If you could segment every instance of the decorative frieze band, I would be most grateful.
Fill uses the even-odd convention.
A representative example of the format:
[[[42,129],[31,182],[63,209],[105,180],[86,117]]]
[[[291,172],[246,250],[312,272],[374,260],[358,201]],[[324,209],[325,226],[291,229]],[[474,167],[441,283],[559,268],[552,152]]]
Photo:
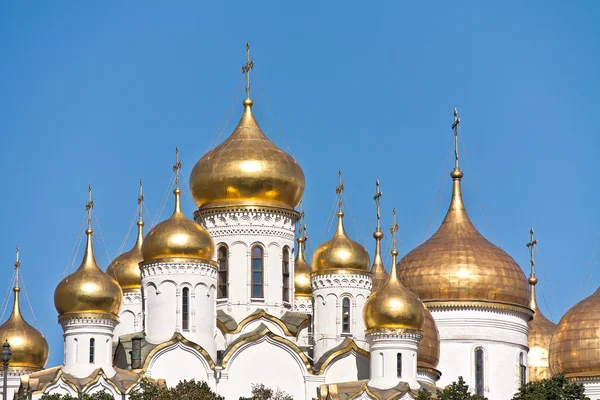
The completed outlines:
[[[313,290],[316,290],[328,288],[359,288],[369,290],[372,288],[372,279],[370,275],[364,274],[324,274],[322,275],[316,275],[311,277],[311,283]]]
[[[141,279],[148,277],[159,275],[182,274],[191,274],[211,277],[216,279],[217,275],[217,270],[215,266],[203,263],[196,263],[188,261],[180,262],[172,261],[174,262],[163,261],[159,262],[149,263],[140,265],[141,275]]]

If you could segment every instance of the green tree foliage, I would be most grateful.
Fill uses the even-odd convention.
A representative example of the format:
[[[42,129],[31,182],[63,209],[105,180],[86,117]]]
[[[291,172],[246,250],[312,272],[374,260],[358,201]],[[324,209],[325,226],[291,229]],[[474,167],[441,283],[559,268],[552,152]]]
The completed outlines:
[[[535,382],[531,382],[520,388],[518,392],[514,395],[513,400],[589,400],[589,398],[585,396],[583,385],[576,383],[571,383],[565,378],[564,374],[550,378]]]
[[[146,380],[143,380],[140,385],[141,386],[140,390],[134,392],[129,396],[130,400],[224,400],[224,398],[213,392],[205,382],[185,381],[179,382],[178,386],[171,388],[162,388]]]
[[[473,394],[469,392],[469,388],[461,376],[458,378],[458,382],[454,382],[446,387],[441,391],[438,390],[435,397],[429,392],[422,388],[417,394],[416,400],[429,400],[434,398],[438,400],[488,400],[481,396]]]
[[[278,389],[274,392],[273,390],[266,387],[262,384],[252,384],[251,397],[248,398],[240,397],[240,400],[294,400],[293,397],[285,392]]]
[[[105,391],[101,391],[93,394],[79,394],[76,398],[70,395],[50,394],[52,395],[44,394],[41,398],[41,400],[114,400],[114,397]]]

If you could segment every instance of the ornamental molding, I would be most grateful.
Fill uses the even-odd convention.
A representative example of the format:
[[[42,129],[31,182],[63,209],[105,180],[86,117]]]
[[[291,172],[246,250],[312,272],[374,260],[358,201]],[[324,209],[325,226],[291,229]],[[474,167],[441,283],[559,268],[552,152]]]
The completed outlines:
[[[83,325],[93,325],[105,327],[112,329],[119,323],[118,317],[108,314],[82,313],[80,314],[68,315],[64,315],[59,317],[59,322],[64,329],[72,327],[77,327]]]
[[[130,291],[128,292],[124,292],[123,295],[123,305],[128,305],[139,304],[142,302],[142,298],[141,291]]]
[[[400,329],[396,330],[392,329],[386,330],[379,330],[375,329],[370,331],[366,331],[367,339],[375,340],[407,340],[414,341],[416,345],[420,341],[423,336],[423,331],[408,329]]]
[[[528,329],[526,322],[521,324],[513,322],[487,318],[483,315],[482,318],[468,318],[460,317],[456,319],[444,318],[440,318],[436,319],[436,325],[438,328],[455,327],[465,327],[470,328],[469,331],[472,336],[474,328],[483,328],[488,329],[493,328],[512,331],[527,335]]]
[[[313,310],[312,299],[311,297],[305,298],[307,297],[295,297],[294,301],[293,310],[295,312],[297,312],[307,314],[313,314]]]
[[[372,287],[372,279],[370,275],[364,274],[324,274],[322,275],[316,275],[311,277],[311,284],[313,291],[321,289],[336,288],[356,288],[370,291]]]
[[[282,238],[291,241],[295,239],[293,227],[291,230],[277,229],[261,229],[257,227],[242,227],[238,228],[230,227],[220,227],[218,228],[206,228],[207,230],[213,238],[219,238],[237,236],[261,236]]]
[[[278,236],[285,234],[290,234],[293,240],[297,218],[297,213],[293,214],[280,213],[267,210],[253,210],[222,210],[205,214],[200,214],[196,215],[196,221],[206,229],[207,229],[212,236],[222,236],[235,234],[242,235],[261,234],[269,236],[273,235]]]
[[[425,301],[423,302],[430,311],[440,312],[461,311],[482,311],[499,315],[508,315],[520,318],[525,318],[526,322],[533,316],[533,312],[530,308],[510,303],[498,303],[482,301]]]
[[[209,208],[203,209],[199,209],[194,212],[194,218],[198,223],[211,217],[218,216],[233,215],[231,216],[251,215],[253,216],[263,214],[272,218],[275,217],[286,218],[292,220],[294,224],[299,218],[300,214],[296,211],[292,209],[264,206],[225,206],[221,207]]]
[[[194,275],[207,276],[216,279],[217,275],[217,268],[211,264],[193,262],[189,261],[160,261],[158,262],[150,262],[140,264],[141,278],[149,278],[153,276],[174,275],[174,274],[181,275],[186,275],[190,274]]]

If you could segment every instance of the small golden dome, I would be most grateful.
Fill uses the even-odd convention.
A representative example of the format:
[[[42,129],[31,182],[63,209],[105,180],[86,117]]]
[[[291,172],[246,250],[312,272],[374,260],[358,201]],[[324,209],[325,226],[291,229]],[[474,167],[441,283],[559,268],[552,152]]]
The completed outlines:
[[[73,315],[89,313],[106,314],[109,318],[117,319],[122,300],[122,291],[117,281],[99,268],[95,259],[92,241],[93,230],[89,226],[86,232],[86,247],[82,262],[78,269],[60,282],[55,290],[54,297],[55,307],[59,314],[59,318]]]
[[[294,291],[295,297],[312,297],[312,292],[310,276],[311,274],[311,266],[306,262],[304,252],[305,240],[304,236],[297,239],[298,245],[298,250],[294,265],[295,270],[294,275]]]
[[[519,265],[507,253],[484,238],[472,224],[466,212],[462,198],[460,181],[463,175],[457,168],[451,175],[453,179],[453,190],[451,203],[445,218],[437,232],[424,243],[407,254],[400,262],[399,276],[403,283],[412,290],[424,301],[474,301],[478,300],[517,304],[527,307],[529,303],[529,290],[527,280]]]
[[[351,271],[358,271],[369,272],[370,258],[366,249],[358,243],[352,240],[346,235],[343,223],[344,212],[338,211],[338,222],[336,231],[332,239],[324,243],[317,248],[313,255],[312,262],[314,273],[333,273],[350,270]]]
[[[143,233],[144,222],[142,221],[137,222],[138,228],[138,233],[136,242],[134,246],[131,250],[120,255],[112,261],[107,270],[106,273],[115,278],[123,290],[133,290],[141,288],[141,278],[139,266],[139,263],[143,261],[142,253]]]
[[[19,296],[20,289],[18,285],[18,269],[20,264],[18,260],[15,266],[17,273],[16,283],[14,289],[14,303],[12,313],[6,322],[0,326],[0,340],[3,344],[7,339],[11,347],[12,355],[9,365],[9,369],[32,370],[44,369],[49,356],[49,347],[47,342],[43,335],[24,320],[21,314]]]
[[[372,283],[373,281],[371,292],[374,292],[378,290],[384,285],[387,280],[389,276],[385,268],[381,255],[381,241],[384,235],[379,226],[376,231],[373,235],[376,241],[376,248],[373,263],[371,269]]]
[[[550,378],[552,375],[550,371],[548,358],[551,339],[556,329],[557,325],[546,318],[539,309],[537,303],[535,293],[535,284],[538,280],[534,277],[530,277],[529,281],[531,285],[531,300],[530,307],[535,313],[528,322],[529,329],[528,334],[528,345],[529,349],[528,356],[528,369],[529,381],[532,382]]]
[[[297,206],[302,198],[305,186],[304,173],[294,158],[276,146],[263,134],[252,113],[253,101],[248,98],[243,101],[244,111],[242,117],[234,131],[225,141],[202,157],[195,165],[190,176],[190,189],[196,205],[200,208],[228,206],[268,206],[291,209]]]
[[[440,338],[438,329],[434,319],[430,311],[429,311],[425,305],[424,310],[424,323],[422,328],[423,332],[423,337],[419,343],[417,354],[417,360],[420,365],[431,368],[436,368],[439,362],[440,352]]]
[[[379,330],[393,330],[398,329],[421,330],[424,324],[424,317],[425,309],[422,302],[417,297],[417,296],[404,286],[397,276],[396,257],[398,253],[395,247],[392,251],[392,267],[388,279],[380,289],[371,293],[364,306],[363,311],[363,318],[367,332]]]
[[[561,319],[552,337],[549,349],[549,364],[552,375],[564,374],[576,374],[580,377],[600,375],[600,288],[595,293],[573,306]]]
[[[186,218],[181,210],[180,201],[181,190],[177,188],[174,192],[175,196],[175,210],[171,217],[155,226],[147,235],[142,246],[142,253],[144,261],[174,258],[188,258],[205,260],[210,263],[212,261],[215,250],[214,242],[209,233],[199,224]]]

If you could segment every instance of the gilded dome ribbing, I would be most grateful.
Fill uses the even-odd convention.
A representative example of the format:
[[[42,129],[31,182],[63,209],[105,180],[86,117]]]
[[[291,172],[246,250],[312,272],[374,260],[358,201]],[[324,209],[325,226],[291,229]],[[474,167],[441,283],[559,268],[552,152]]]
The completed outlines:
[[[144,262],[155,260],[174,258],[186,258],[199,259],[208,262],[212,262],[215,250],[214,242],[209,233],[199,224],[186,218],[181,210],[180,199],[181,190],[177,188],[174,192],[175,196],[175,208],[173,213],[170,218],[160,223],[150,230],[146,236],[141,249]]]
[[[311,282],[310,278],[311,272],[311,266],[306,262],[304,252],[305,240],[304,236],[297,239],[298,245],[298,250],[294,264],[294,285],[295,291],[294,293],[296,297],[303,297],[310,298],[312,294]]]
[[[579,377],[594,376],[600,376],[600,288],[595,293],[573,306],[561,319],[552,337],[549,349],[549,365],[552,375],[557,375],[561,373],[569,374],[575,374]]]
[[[337,215],[338,219],[337,228],[333,238],[319,246],[314,253],[312,260],[313,273],[335,273],[345,271],[356,271],[369,272],[370,262],[370,258],[366,249],[358,243],[352,240],[346,235],[343,222],[344,212],[338,211]]]
[[[37,330],[25,321],[21,313],[19,296],[20,290],[18,283],[18,269],[14,290],[14,302],[12,312],[7,321],[0,326],[0,341],[3,343],[8,340],[12,354],[9,365],[9,369],[32,370],[44,369],[49,356],[49,347],[47,342],[42,333]],[[20,265],[17,259],[16,269]]]
[[[394,248],[392,251],[392,260],[393,264],[387,281],[381,288],[370,295],[365,304],[363,310],[363,318],[367,332],[369,331],[406,329],[411,330],[422,330],[424,323],[424,315],[425,309],[422,303],[417,296],[404,286],[397,276],[397,267],[395,264],[397,252]]]
[[[452,200],[445,218],[437,232],[424,243],[407,254],[400,262],[399,276],[403,283],[417,294],[424,301],[475,301],[480,300],[529,306],[529,290],[527,280],[519,265],[505,252],[485,239],[472,224],[466,212],[462,198],[460,180],[464,174],[457,168],[452,172],[453,184]]]
[[[110,318],[117,319],[122,300],[122,291],[117,281],[112,277],[102,271],[98,266],[94,255],[92,239],[93,232],[89,227],[86,231],[86,247],[82,262],[78,269],[60,282],[55,290],[54,299],[55,306],[60,318],[90,313],[99,314],[105,314]]]
[[[296,207],[302,198],[305,186],[304,173],[294,158],[273,144],[263,133],[257,123],[252,112],[253,101],[248,98],[243,101],[244,111],[240,121],[234,131],[225,141],[202,157],[193,168],[190,177],[190,189],[196,205],[200,208],[207,208],[229,206],[267,206],[290,209]]]
[[[431,313],[425,305],[424,310],[424,323],[422,328],[423,332],[423,337],[418,345],[417,360],[420,367],[436,368],[439,362],[440,354],[440,340],[439,331]]]
[[[141,286],[141,278],[139,266],[139,263],[143,261],[142,251],[143,237],[143,229],[144,223],[141,221],[138,222],[138,232],[135,244],[131,250],[120,255],[112,261],[106,272],[111,276],[115,278],[123,290],[139,289]]]

